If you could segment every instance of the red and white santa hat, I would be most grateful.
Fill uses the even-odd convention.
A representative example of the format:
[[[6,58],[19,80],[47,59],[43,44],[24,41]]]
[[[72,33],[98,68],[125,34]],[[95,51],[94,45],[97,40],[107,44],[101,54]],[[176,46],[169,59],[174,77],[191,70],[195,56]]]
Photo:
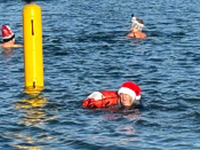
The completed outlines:
[[[2,25],[1,32],[3,40],[6,40],[11,38],[15,35],[14,34],[11,29],[8,25]]]
[[[126,81],[128,82],[123,83],[119,90],[118,89],[118,94],[120,94],[121,93],[130,95],[134,100],[140,100],[141,98],[141,90],[139,86],[134,83],[130,81]]]

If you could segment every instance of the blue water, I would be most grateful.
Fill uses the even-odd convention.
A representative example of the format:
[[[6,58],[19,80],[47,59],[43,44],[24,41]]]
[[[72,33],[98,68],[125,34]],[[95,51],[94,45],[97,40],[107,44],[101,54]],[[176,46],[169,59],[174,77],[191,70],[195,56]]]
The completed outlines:
[[[22,48],[7,50],[0,49],[0,145],[0,149],[11,150],[20,149],[35,150],[131,150],[200,150],[199,140],[200,136],[200,67],[200,16],[200,1],[192,0],[177,1],[169,0],[140,0],[136,1],[130,0],[58,0],[39,0],[35,2],[42,8],[43,40],[44,74],[45,90],[37,97],[32,97],[24,92],[24,56]],[[84,109],[81,105],[84,98],[94,91],[103,90],[117,90],[123,82],[129,80],[136,82],[142,89],[142,100],[145,104],[145,109],[128,112],[126,111],[92,110]],[[23,44],[22,11],[25,1],[6,1],[0,0],[0,24],[9,23],[16,35],[16,42]],[[129,30],[132,13],[145,21],[144,31],[148,37],[143,40],[130,39],[125,36]]]

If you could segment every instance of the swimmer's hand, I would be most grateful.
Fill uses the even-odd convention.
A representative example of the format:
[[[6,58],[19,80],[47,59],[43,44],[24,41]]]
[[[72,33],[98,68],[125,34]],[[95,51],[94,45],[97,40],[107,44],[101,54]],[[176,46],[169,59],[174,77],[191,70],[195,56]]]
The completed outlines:
[[[89,98],[85,100],[82,105],[83,107],[92,108],[97,108],[97,106],[95,106],[95,101],[97,101],[93,98]]]

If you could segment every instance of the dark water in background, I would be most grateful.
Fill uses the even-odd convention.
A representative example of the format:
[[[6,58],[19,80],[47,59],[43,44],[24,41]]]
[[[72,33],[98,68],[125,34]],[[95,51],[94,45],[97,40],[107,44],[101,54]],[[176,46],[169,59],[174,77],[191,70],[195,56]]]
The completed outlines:
[[[200,95],[199,91],[200,85],[200,71],[199,67],[200,61],[200,21],[199,12],[200,1],[190,0],[164,0],[156,1],[140,0],[136,1],[130,0],[61,0],[57,1],[49,0],[35,2],[41,6],[43,15],[43,46],[45,90],[35,99],[24,93],[24,74],[23,49],[14,49],[10,51],[1,50],[0,59],[0,131],[0,149],[11,149],[60,150],[69,149],[134,150],[179,150],[186,149],[191,150],[200,149]],[[82,108],[81,103],[86,96],[94,91],[109,89],[117,90],[121,84],[128,80],[134,81],[142,87],[142,99],[146,104],[146,109],[132,112],[120,112],[100,110],[96,111]],[[16,35],[18,43],[23,43],[22,30],[22,10],[25,3],[21,1],[0,0],[0,24],[9,23]],[[133,13],[144,21],[146,25],[144,31],[148,37],[143,40],[135,40],[124,37],[129,30],[131,15]]]

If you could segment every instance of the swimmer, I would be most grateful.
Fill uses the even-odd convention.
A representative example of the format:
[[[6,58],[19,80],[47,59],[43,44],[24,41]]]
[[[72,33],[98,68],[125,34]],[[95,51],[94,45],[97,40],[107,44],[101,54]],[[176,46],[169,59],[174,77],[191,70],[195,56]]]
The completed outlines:
[[[128,37],[133,38],[142,39],[146,38],[146,34],[142,32],[143,27],[144,29],[144,24],[143,20],[140,19],[135,17],[136,16],[132,15],[132,21],[131,19],[132,25],[131,23],[130,33],[127,34]]]
[[[1,32],[3,40],[3,44],[0,44],[0,47],[7,48],[12,48],[23,47],[23,46],[19,44],[15,44],[15,35],[12,31],[10,27],[7,25],[2,25]]]
[[[129,107],[136,106],[141,104],[141,90],[139,86],[134,83],[130,81],[126,81],[128,82],[123,83],[121,87],[120,87],[118,91],[106,91],[94,92],[87,97],[82,104],[83,107],[90,108],[107,108],[113,106],[118,108]]]

